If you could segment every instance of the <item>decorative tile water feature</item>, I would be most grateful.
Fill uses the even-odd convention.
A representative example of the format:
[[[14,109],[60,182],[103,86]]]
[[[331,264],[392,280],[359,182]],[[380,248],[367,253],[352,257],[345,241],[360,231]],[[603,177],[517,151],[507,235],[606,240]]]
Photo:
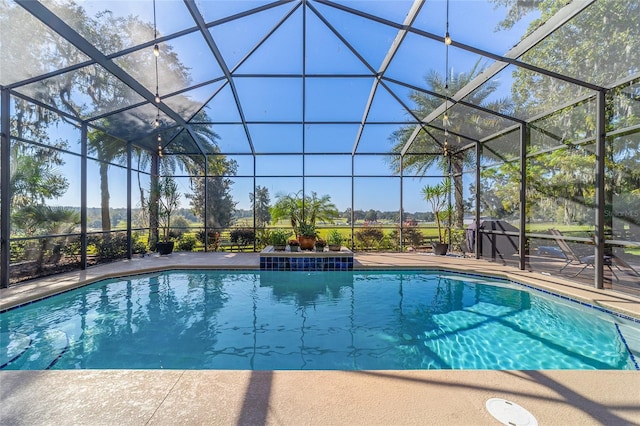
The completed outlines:
[[[283,271],[349,271],[353,270],[353,251],[343,247],[340,251],[329,251],[325,248],[323,252],[307,251],[291,252],[287,247],[287,251],[275,251],[273,246],[267,246],[260,254],[260,270]]]

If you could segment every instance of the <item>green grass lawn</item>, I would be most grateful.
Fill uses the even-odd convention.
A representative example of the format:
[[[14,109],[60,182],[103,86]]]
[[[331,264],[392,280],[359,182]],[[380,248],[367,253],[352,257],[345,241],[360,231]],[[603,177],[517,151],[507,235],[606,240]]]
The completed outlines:
[[[527,224],[527,232],[537,234],[546,234],[550,228],[557,229],[566,234],[572,236],[588,236],[592,234],[594,230],[594,225],[566,225],[554,223],[536,223],[534,224]],[[318,232],[319,238],[327,239],[330,232],[335,228],[342,235],[346,242],[351,242],[352,236],[352,230],[346,218],[340,218],[329,224],[324,224],[318,223],[316,227]],[[382,230],[387,235],[396,230],[398,225],[390,223],[384,223],[373,225],[365,225],[364,221],[357,221],[354,230],[354,234],[368,226],[374,227]],[[427,224],[419,224],[417,227],[426,239],[434,239],[438,237],[438,232],[437,227],[432,223]],[[274,229],[278,228],[290,231],[293,237],[293,232],[289,221],[285,219],[269,225],[268,229]],[[240,218],[232,228],[253,228],[253,218]],[[199,224],[191,224],[195,231],[189,232],[185,232],[184,235],[198,236],[196,230],[202,230]],[[640,248],[626,248],[625,253],[640,256]],[[138,234],[140,242],[147,243],[147,232],[141,232]],[[193,251],[204,251],[204,246],[198,240]]]
[[[583,232],[585,233],[594,232],[595,226],[591,225],[568,225],[553,223],[537,223],[533,224],[527,224],[526,230],[530,233],[546,233],[550,229],[556,229],[564,233],[576,233]]]

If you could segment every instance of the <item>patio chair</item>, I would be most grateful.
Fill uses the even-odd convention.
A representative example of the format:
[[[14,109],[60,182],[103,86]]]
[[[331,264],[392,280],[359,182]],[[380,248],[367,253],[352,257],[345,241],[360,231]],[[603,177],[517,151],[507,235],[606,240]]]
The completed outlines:
[[[556,237],[554,240],[557,244],[562,253],[562,256],[557,256],[565,260],[565,265],[560,269],[559,273],[565,270],[568,266],[572,265],[583,266],[580,270],[570,277],[575,277],[582,273],[587,267],[591,266],[595,268],[595,255],[579,256],[563,237],[562,232],[556,229],[549,229],[550,234]],[[605,255],[603,259],[604,266],[607,266],[617,281],[619,279],[612,267],[613,264],[620,270],[618,266],[614,264],[612,256]]]
[[[556,229],[549,229],[549,233],[557,238],[554,239],[556,243],[562,252],[562,256],[558,256],[565,260],[564,266],[560,269],[559,273],[565,270],[570,265],[583,266],[580,270],[570,277],[576,277],[582,273],[586,269],[592,265],[595,269],[596,258],[593,254],[585,256],[581,256],[576,253],[566,240],[563,239],[562,232]],[[605,255],[603,259],[604,265],[607,266],[617,281],[619,281],[618,277],[611,266],[614,266],[621,271],[620,267],[613,262],[613,256]]]
[[[574,264],[583,265],[583,267],[574,277],[579,275],[589,266],[595,266],[595,255],[579,256],[566,241],[562,239],[562,232],[556,229],[549,229],[549,233],[560,238],[554,239],[559,248],[553,247],[537,247],[540,254],[562,258],[567,262],[560,270],[561,273],[568,265]],[[604,263],[609,269],[615,278],[619,280],[617,275],[613,270],[612,265],[619,271],[631,276],[640,277],[640,273],[633,268],[630,264],[620,257],[613,254],[604,256]],[[621,266],[629,270],[620,269]]]

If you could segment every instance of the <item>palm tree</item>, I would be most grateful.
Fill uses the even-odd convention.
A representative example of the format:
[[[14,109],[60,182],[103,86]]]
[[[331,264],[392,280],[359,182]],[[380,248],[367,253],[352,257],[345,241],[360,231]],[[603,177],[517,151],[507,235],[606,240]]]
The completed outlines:
[[[280,193],[276,195],[276,201],[271,210],[272,221],[275,222],[283,218],[289,218],[292,228],[297,236],[299,233],[299,228],[301,224],[310,224],[314,226],[318,220],[325,221],[329,221],[338,216],[338,211],[335,205],[331,202],[331,198],[328,194],[318,198],[317,192],[311,192],[310,196],[300,197],[301,191],[295,194],[284,194]]]
[[[56,235],[69,234],[73,233],[76,227],[80,222],[80,214],[72,209],[61,207],[53,207],[45,205],[30,205],[21,209],[15,213],[12,219],[13,223],[28,236],[41,235]],[[37,261],[38,272],[42,270],[44,262],[44,257],[47,249],[51,248],[52,242],[50,238],[39,238],[39,244],[40,244]]]
[[[450,171],[453,176],[453,184],[455,203],[455,217],[453,222],[459,227],[463,227],[464,209],[463,182],[462,173],[465,167],[473,162],[474,158],[473,154],[470,150],[462,151],[450,150],[451,154],[447,156],[434,154],[442,151],[442,142],[438,141],[422,130],[415,139],[410,150],[420,153],[435,153],[431,155],[405,155],[402,163],[405,171],[409,171],[424,176],[431,167],[437,165],[447,176]],[[432,92],[441,93],[455,93],[465,86],[482,72],[483,68],[478,60],[469,72],[452,73],[448,81],[436,71],[430,71],[425,78],[426,85]],[[488,81],[468,96],[464,101],[503,113],[510,111],[512,107],[508,99],[502,99],[490,102],[486,101],[498,88],[498,83],[494,81]],[[449,123],[448,128],[454,133],[463,134],[467,132],[490,128],[494,125],[491,121],[478,114],[464,116],[454,110],[449,111]],[[417,106],[413,111],[415,116],[424,117],[443,104],[441,98],[414,91],[410,96]],[[390,138],[393,143],[392,152],[400,153],[414,130],[415,126],[411,125],[402,128],[394,132]],[[400,173],[400,157],[394,154],[391,158],[391,166],[396,173]],[[464,144],[460,137],[455,137],[454,147],[460,147]],[[429,133],[442,135],[442,132],[435,131]]]
[[[436,222],[438,233],[438,243],[445,243],[445,237],[442,232],[442,221],[446,220],[443,216],[443,212],[447,213],[447,196],[450,191],[450,181],[447,179],[436,185],[427,185],[422,188],[421,192],[425,201],[427,201],[431,206]]]
[[[335,205],[331,202],[331,198],[328,194],[318,198],[317,193],[312,191],[310,196],[305,197],[305,202],[304,206],[305,210],[305,216],[310,224],[315,225],[317,220],[324,221],[329,221],[337,217],[339,213]]]
[[[290,221],[291,226],[296,234],[297,236],[298,223],[302,222],[302,202],[299,196],[300,192],[293,194],[286,194],[280,193],[276,194],[276,201],[270,209],[271,219],[274,224],[281,219],[288,218]]]
[[[44,204],[46,199],[61,197],[66,191],[69,185],[68,179],[60,173],[58,166],[64,164],[61,155],[54,149],[39,147],[32,147],[17,141],[12,147],[10,170],[9,195],[9,204],[12,209],[19,209],[31,205]]]

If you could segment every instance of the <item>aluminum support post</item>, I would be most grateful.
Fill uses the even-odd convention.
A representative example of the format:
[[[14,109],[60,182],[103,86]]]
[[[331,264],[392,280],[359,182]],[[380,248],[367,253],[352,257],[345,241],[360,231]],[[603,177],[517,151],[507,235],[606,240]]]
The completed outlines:
[[[481,190],[481,180],[480,167],[482,152],[482,146],[480,142],[476,142],[476,147],[475,151],[476,157],[476,171],[475,182],[476,186],[475,203],[475,222],[476,226],[475,233],[475,242],[474,253],[476,259],[480,259],[480,243],[479,239],[480,237],[479,228],[480,224]]]
[[[133,257],[132,228],[131,224],[132,220],[132,175],[131,170],[132,160],[131,156],[132,151],[130,141],[127,144],[127,211],[126,215],[127,223],[127,229],[126,233],[127,237],[127,258],[130,259]]]
[[[9,285],[10,247],[10,200],[11,196],[10,191],[10,180],[11,176],[10,169],[10,93],[8,89],[3,89],[0,95],[0,108],[1,112],[0,123],[1,138],[0,159],[0,288],[7,288]]]
[[[520,123],[520,189],[519,200],[520,204],[519,209],[519,265],[520,270],[525,270],[527,257],[528,253],[526,253],[526,224],[527,182],[527,152],[529,144],[529,127],[524,123]]]
[[[80,229],[81,227],[80,242],[81,249],[80,258],[80,268],[84,271],[87,267],[87,204],[87,151],[88,147],[87,142],[87,138],[88,132],[87,125],[84,121],[81,125],[81,173],[80,184],[81,188],[80,201]]]
[[[597,118],[596,122],[597,130],[597,134],[595,154],[596,155],[595,206],[595,266],[594,287],[600,289],[604,288],[604,266],[605,244],[605,210],[606,206],[605,199],[605,171],[606,131],[605,127],[606,119],[606,114],[605,110],[606,102],[606,91],[603,90],[598,92],[597,99]]]

